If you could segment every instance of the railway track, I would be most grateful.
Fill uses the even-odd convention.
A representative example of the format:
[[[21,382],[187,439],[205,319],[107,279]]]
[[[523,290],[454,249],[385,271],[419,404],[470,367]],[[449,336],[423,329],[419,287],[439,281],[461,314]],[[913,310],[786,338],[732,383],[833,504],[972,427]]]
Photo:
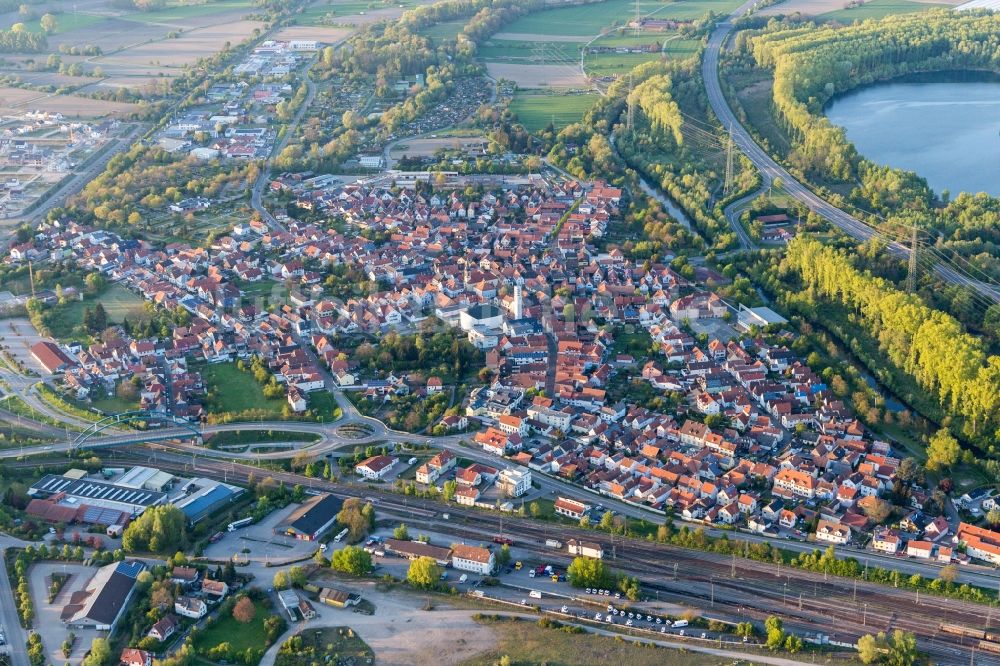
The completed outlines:
[[[610,565],[639,577],[645,588],[689,604],[693,599],[732,619],[763,619],[772,614],[785,618],[793,631],[825,634],[846,642],[856,640],[861,634],[899,628],[915,633],[920,647],[939,664],[968,664],[974,652],[975,663],[1000,665],[1000,656],[977,651],[971,640],[938,632],[941,619],[974,627],[982,626],[987,609],[980,605],[926,595],[918,604],[915,593],[861,581],[850,580],[775,565],[609,535],[561,525],[546,525],[508,514],[495,516],[460,507],[449,507],[450,521],[439,520],[440,503],[415,497],[400,502],[397,494],[368,487],[354,487],[320,481],[288,472],[271,471],[267,473],[276,480],[329,492],[342,499],[355,498],[371,500],[379,511],[422,521],[427,529],[444,530],[460,538],[490,541],[503,520],[504,533],[515,537],[517,547],[547,562],[568,563],[569,557],[544,545],[546,538],[577,538],[600,543],[606,552],[614,553]],[[185,456],[157,453],[157,467],[180,473],[197,472],[245,482],[251,473],[258,476],[262,471],[253,466],[202,459],[194,469]],[[148,456],[118,451],[118,459],[140,463],[148,462]]]

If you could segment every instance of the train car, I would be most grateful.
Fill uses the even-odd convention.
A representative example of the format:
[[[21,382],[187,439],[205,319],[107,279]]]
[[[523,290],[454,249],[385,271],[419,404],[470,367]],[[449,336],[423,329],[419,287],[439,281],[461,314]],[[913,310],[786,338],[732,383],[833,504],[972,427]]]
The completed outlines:
[[[965,636],[982,640],[982,639],[986,638],[986,630],[974,629],[957,625],[941,623],[940,628],[940,632],[955,635]]]
[[[981,640],[978,645],[979,649],[993,653],[1000,654],[1000,643],[990,642],[992,641]]]

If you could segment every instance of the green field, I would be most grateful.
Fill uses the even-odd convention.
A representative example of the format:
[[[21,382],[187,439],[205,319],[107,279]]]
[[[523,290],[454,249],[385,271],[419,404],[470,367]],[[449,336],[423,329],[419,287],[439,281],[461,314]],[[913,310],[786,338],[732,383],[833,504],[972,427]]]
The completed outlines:
[[[581,120],[583,116],[598,99],[597,94],[557,95],[535,94],[519,92],[515,95],[510,107],[521,123],[530,131],[536,131],[545,128],[551,121],[557,129]]]
[[[237,414],[251,410],[257,412],[255,418],[283,419],[283,412],[288,403],[284,397],[274,398],[266,398],[261,387],[249,371],[241,371],[235,363],[206,364],[199,368],[208,391],[207,410],[209,414]],[[318,420],[329,422],[340,418],[341,412],[332,394],[324,391],[316,391],[308,395],[308,408],[314,411]]]
[[[229,643],[233,651],[242,652],[250,648],[257,650],[265,650],[266,632],[263,621],[272,614],[271,610],[261,602],[254,601],[256,612],[253,620],[247,624],[240,623],[229,613],[220,616],[214,623],[200,631],[196,634],[193,644],[196,653],[203,656],[211,649],[222,643]]]
[[[242,371],[232,362],[205,365],[200,371],[209,394],[208,409],[209,413],[237,413],[249,410],[260,410],[280,417],[283,408],[287,403],[284,398],[266,398],[261,387],[249,371]]]
[[[70,13],[60,13],[54,14],[57,20],[56,29],[54,35],[63,34],[71,31],[88,27],[105,19],[104,17],[91,14]],[[39,19],[35,19],[30,21],[26,21],[25,25],[28,30],[35,33],[39,33],[43,32]]]
[[[858,7],[830,12],[820,15],[821,20],[836,21],[847,23],[869,19],[880,19],[891,15],[922,12],[935,8],[948,6],[941,4],[919,2],[908,0],[872,0]]]
[[[107,313],[109,322],[120,323],[126,318],[132,322],[148,318],[142,299],[118,284],[113,284],[97,298],[88,297],[81,301],[72,301],[56,307],[51,317],[47,320],[52,336],[58,338],[67,338],[74,335],[74,329],[82,324],[84,310],[88,307],[93,309],[99,301]]]
[[[406,8],[414,7],[419,3],[413,0],[371,1],[367,0],[333,0],[335,1],[319,2],[315,3],[306,8],[302,13],[296,15],[295,22],[301,25],[322,25],[326,23],[325,18],[330,15],[331,23],[337,23],[340,18],[350,17],[376,10],[402,6]]]
[[[432,25],[417,31],[417,33],[436,41],[451,40],[455,39],[467,23],[467,18],[454,21],[446,22]]]
[[[120,18],[143,23],[158,23],[182,20],[201,17],[240,9],[252,10],[253,6],[251,0],[210,0],[200,4],[191,4],[179,2],[170,2],[165,8],[147,12],[132,12]]]
[[[602,3],[548,10],[526,16],[504,28],[503,32],[567,36],[575,35],[592,37],[600,33],[602,29],[617,25],[624,26],[636,16],[636,2],[628,0],[608,0]],[[639,0],[640,15],[687,20],[699,18],[709,12],[728,13],[740,4],[740,0],[677,0],[673,2],[661,2],[657,0]]]
[[[524,41],[493,39],[477,48],[477,55],[480,59],[497,62],[519,62],[525,64],[548,64],[571,63],[575,66],[578,62],[580,48],[584,42],[556,42],[548,43],[533,41]]]

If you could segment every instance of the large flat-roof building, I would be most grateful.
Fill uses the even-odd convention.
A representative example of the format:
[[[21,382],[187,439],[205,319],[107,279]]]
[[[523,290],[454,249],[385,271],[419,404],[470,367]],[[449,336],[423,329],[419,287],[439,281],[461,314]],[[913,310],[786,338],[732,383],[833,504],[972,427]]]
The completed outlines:
[[[81,505],[111,509],[135,515],[141,514],[148,507],[165,503],[167,498],[165,493],[156,491],[130,487],[86,478],[80,479],[68,478],[64,476],[50,474],[43,477],[29,488],[28,493],[32,498],[48,499],[62,506],[77,507]]]
[[[324,493],[309,498],[305,501],[274,528],[274,533],[291,536],[301,540],[313,541],[317,539],[333,525],[343,503],[331,494]]]
[[[171,496],[171,502],[183,512],[189,523],[194,524],[238,498],[245,491],[241,488],[206,478],[195,478],[183,482],[178,489],[178,493]]]

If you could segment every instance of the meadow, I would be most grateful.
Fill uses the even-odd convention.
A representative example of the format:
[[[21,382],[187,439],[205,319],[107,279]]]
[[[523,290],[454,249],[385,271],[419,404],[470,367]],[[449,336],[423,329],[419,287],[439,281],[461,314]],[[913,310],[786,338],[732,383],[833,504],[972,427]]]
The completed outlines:
[[[936,8],[945,7],[949,5],[907,0],[872,0],[858,7],[847,9],[841,9],[821,14],[819,18],[823,20],[849,23],[871,19],[880,19],[891,15],[921,12]]]
[[[570,95],[534,94],[518,92],[515,96],[510,108],[517,116],[520,122],[531,132],[545,128],[551,121],[558,129],[574,122],[578,122],[597,100],[599,96],[595,93]]]

